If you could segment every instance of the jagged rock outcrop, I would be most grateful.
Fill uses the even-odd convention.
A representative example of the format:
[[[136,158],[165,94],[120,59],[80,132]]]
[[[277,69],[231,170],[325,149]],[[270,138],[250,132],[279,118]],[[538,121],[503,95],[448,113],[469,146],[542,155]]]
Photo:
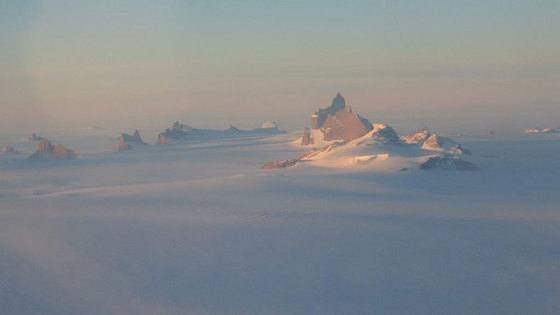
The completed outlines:
[[[391,127],[385,124],[374,124],[374,130],[372,133],[372,139],[376,141],[375,142],[383,144],[398,144],[400,141],[399,137],[396,131]]]
[[[262,166],[263,169],[272,169],[285,168],[293,166],[294,166],[300,161],[297,159],[294,159],[290,160],[285,160],[279,161],[269,162]]]
[[[166,129],[166,130],[158,135],[157,144],[167,144],[175,142],[173,141],[183,140],[187,139],[188,133],[194,129],[189,126],[183,124],[176,121],[171,128]]]
[[[437,150],[441,150],[444,143],[445,139],[436,134],[433,134],[423,142],[423,144],[422,148],[424,149]]]
[[[303,146],[312,145],[314,144],[314,140],[311,134],[311,130],[309,128],[305,128],[303,134],[301,143]]]
[[[526,128],[525,133],[538,134],[558,133],[560,133],[560,127],[558,128],[533,128],[527,129]]]
[[[0,149],[0,153],[5,154],[16,153],[20,153],[12,147],[10,146],[5,146],[7,145],[3,146],[1,150]]]
[[[410,136],[403,136],[402,138],[406,143],[411,144],[415,144],[422,143],[428,139],[431,135],[430,131],[426,128],[421,128],[417,130],[417,131],[414,135]]]
[[[32,154],[28,158],[28,160],[54,160],[75,159],[76,155],[73,151],[61,145],[52,145],[50,141],[46,140],[41,140],[38,145],[38,149]]]
[[[231,132],[236,133],[243,131],[239,129],[233,125],[229,125],[231,126],[225,131],[231,133],[233,133]]]
[[[37,133],[33,133],[28,137],[29,141],[37,141],[48,140],[44,138],[43,137],[36,134]]]
[[[472,163],[464,160],[456,156],[441,155],[428,158],[425,162],[421,164],[420,169],[425,170],[430,170],[437,169],[448,170],[471,171],[478,170],[478,167]]]
[[[323,135],[323,140],[328,141],[341,140],[347,142],[359,138],[363,136],[373,129],[373,125],[366,119],[358,115],[353,113],[351,107],[347,105],[343,96],[339,93],[337,93],[330,106],[324,109],[320,109],[311,116],[311,130],[320,130]]]
[[[264,123],[263,123],[260,128],[263,129],[278,129],[279,126],[278,125],[275,121],[268,121]]]
[[[372,129],[370,125],[365,124],[360,117],[352,112],[350,106],[346,106],[334,115],[328,115],[320,129],[323,134],[326,141],[335,140],[351,141],[361,137],[367,133]]]
[[[329,115],[333,116],[334,115],[345,107],[347,106],[344,97],[338,92],[335,97],[332,101],[330,106],[324,109],[320,108],[311,118],[317,122],[315,123],[312,122],[312,129],[318,129],[322,127]]]
[[[146,144],[142,139],[137,129],[136,128],[132,136],[126,133],[122,133],[121,138],[123,138],[126,143],[131,142],[135,142],[133,143],[145,145]]]

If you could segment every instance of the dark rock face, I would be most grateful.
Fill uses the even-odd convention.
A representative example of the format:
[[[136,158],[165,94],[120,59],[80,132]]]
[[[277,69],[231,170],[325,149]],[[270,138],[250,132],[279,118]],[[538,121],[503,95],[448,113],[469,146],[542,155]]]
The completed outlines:
[[[421,128],[417,130],[416,134],[415,134],[411,136],[407,136],[403,137],[406,142],[408,143],[415,144],[422,143],[428,139],[431,135],[430,131],[426,128]]]
[[[401,141],[399,141],[399,137],[396,131],[391,127],[387,125],[382,124],[380,125],[376,125],[376,130],[372,133],[372,137],[377,143],[386,144],[397,144]]]
[[[187,139],[188,133],[194,129],[189,126],[183,124],[176,121],[171,128],[166,129],[166,130],[158,135],[157,144],[168,144],[178,140],[183,140]]]
[[[297,159],[293,159],[291,160],[285,160],[281,161],[269,162],[262,166],[263,169],[278,169],[290,167],[295,165],[300,161]]]
[[[328,141],[333,140],[337,140],[350,141],[362,137],[372,129],[371,126],[366,126],[361,118],[358,115],[354,114],[348,105],[334,115],[328,115],[324,123],[320,129],[324,135],[324,139]]]
[[[311,135],[311,131],[309,128],[305,128],[305,129],[303,133],[302,142],[301,144],[305,146],[314,144],[314,140]]]
[[[38,141],[47,140],[41,136],[40,136],[35,133],[33,133],[28,137],[29,141]]]
[[[236,127],[232,125],[230,125],[230,126],[226,131],[226,132],[235,133],[242,132],[242,130],[241,130]]]
[[[53,145],[47,140],[43,140],[39,142],[37,151],[36,151],[27,158],[30,160],[55,160],[72,159],[76,159],[76,154],[71,150],[66,148],[61,145]]]
[[[316,118],[316,124],[312,123],[312,128],[314,129],[319,129],[324,123],[329,115],[335,115],[339,111],[346,107],[346,103],[344,97],[340,93],[336,93],[338,94],[333,99],[331,105],[325,109],[320,108],[314,115]],[[314,128],[313,124],[317,127]]]
[[[438,135],[436,134],[432,134],[429,138],[424,141],[424,145],[433,148],[442,148],[443,143],[443,139]]]
[[[146,144],[142,139],[137,129],[136,128],[132,136],[126,133],[122,133],[121,138],[123,138],[125,142],[133,142],[137,144]]]
[[[20,153],[13,148],[14,147],[8,146],[3,146],[1,150],[0,149],[0,153],[4,154],[11,153]]]
[[[319,109],[311,118],[311,130],[321,130],[324,136],[324,140],[328,141],[337,140],[350,141],[358,138],[364,135],[373,129],[372,124],[368,120],[353,113],[350,107],[346,103],[344,98],[338,92],[330,106],[324,109]]]
[[[460,154],[471,155],[471,151],[468,149],[462,147],[461,144],[458,144],[455,146],[455,150]]]
[[[427,161],[420,165],[421,170],[428,170],[439,169],[448,170],[471,171],[478,170],[478,167],[472,163],[464,160],[458,157],[447,156],[443,155],[443,156],[430,157]]]

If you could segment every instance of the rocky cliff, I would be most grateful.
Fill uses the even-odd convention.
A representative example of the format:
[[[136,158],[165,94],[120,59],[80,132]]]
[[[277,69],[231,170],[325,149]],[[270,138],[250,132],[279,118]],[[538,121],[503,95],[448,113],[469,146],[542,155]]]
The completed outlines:
[[[61,145],[52,145],[50,141],[46,140],[43,140],[39,142],[37,150],[27,158],[30,160],[54,160],[75,159],[76,155],[73,151]]]

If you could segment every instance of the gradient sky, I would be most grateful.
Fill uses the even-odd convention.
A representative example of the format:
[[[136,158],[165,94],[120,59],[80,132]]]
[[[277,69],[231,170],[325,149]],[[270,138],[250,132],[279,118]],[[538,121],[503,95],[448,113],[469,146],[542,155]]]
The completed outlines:
[[[356,111],[375,121],[410,123],[412,129],[434,124],[442,128],[518,128],[560,125],[560,1],[338,1],[149,1],[137,0],[115,1],[58,1],[0,0],[0,132],[23,132],[65,126],[96,125],[110,127],[164,128],[176,119],[195,126],[225,128],[230,122],[242,127],[254,127],[264,120],[274,119],[287,128],[302,128],[311,113],[320,106],[326,106],[337,92],[341,92]]]

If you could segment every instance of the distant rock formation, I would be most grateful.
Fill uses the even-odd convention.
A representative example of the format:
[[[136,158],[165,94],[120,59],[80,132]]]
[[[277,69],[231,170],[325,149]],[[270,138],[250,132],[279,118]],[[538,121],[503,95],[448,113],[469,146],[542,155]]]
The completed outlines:
[[[44,138],[43,137],[36,134],[37,133],[33,133],[28,137],[29,141],[37,141],[48,140]]]
[[[293,159],[291,160],[285,160],[279,161],[269,162],[262,166],[263,169],[275,169],[291,167],[296,165],[299,161],[298,159]]]
[[[50,141],[46,140],[41,140],[38,145],[38,149],[32,154],[28,157],[28,160],[53,160],[76,159],[76,154],[72,150],[68,149],[61,145],[52,145]]]
[[[173,141],[183,140],[187,139],[188,133],[194,129],[189,126],[183,124],[176,121],[171,128],[166,129],[166,130],[158,135],[157,144],[167,144],[175,142]]]
[[[304,130],[301,144],[304,146],[310,145],[314,144],[314,140],[311,134],[311,130],[310,129],[306,127]]]
[[[230,127],[225,131],[229,133],[230,133],[234,132],[232,133],[237,133],[243,131],[239,129],[233,125],[230,124]]]
[[[425,162],[420,165],[420,169],[425,170],[430,170],[437,169],[448,170],[471,171],[478,170],[478,167],[472,163],[461,159],[461,158],[454,156],[441,155],[428,158]]]
[[[423,143],[423,144],[422,148],[426,149],[435,150],[439,150],[443,149],[442,146],[445,140],[447,140],[437,134],[431,134]]]
[[[117,150],[121,152],[123,151],[127,151],[132,149],[132,146],[128,144],[124,135],[125,134],[121,135],[119,139],[119,143],[117,147]]]
[[[263,129],[278,129],[278,124],[274,121],[268,121],[264,123],[263,123],[260,128]]]
[[[485,135],[491,136],[495,135],[495,132],[491,130],[486,130],[485,133]]]
[[[398,144],[400,141],[399,137],[396,131],[391,127],[385,124],[374,124],[374,130],[372,133],[372,139],[376,141],[375,142],[383,144]]]
[[[526,128],[525,133],[536,134],[543,134],[556,133],[560,133],[560,127],[558,128],[533,128],[527,129]]]
[[[323,135],[323,139],[320,140],[329,141],[340,140],[348,142],[363,136],[373,129],[373,125],[366,119],[358,115],[353,113],[351,107],[347,105],[343,96],[339,93],[337,93],[330,106],[324,109],[320,109],[311,116],[311,130],[320,130]]]
[[[346,107],[346,103],[344,97],[338,92],[333,99],[330,106],[324,109],[320,108],[312,117],[316,122],[314,125],[312,122],[312,129],[318,129],[323,126],[324,123],[327,119],[329,115],[334,115],[341,110]]]
[[[410,136],[403,136],[402,138],[405,142],[409,144],[413,144],[424,143],[431,135],[430,131],[426,128],[425,127],[417,130],[417,131],[414,135]]]
[[[8,146],[5,145],[5,147],[4,145],[0,151],[0,153],[4,154],[15,153],[20,153],[13,148],[14,147]]]
[[[136,128],[132,136],[126,133],[122,133],[121,138],[123,138],[125,142],[133,142],[137,144],[141,144],[144,145],[146,144],[142,139],[137,129]]]

